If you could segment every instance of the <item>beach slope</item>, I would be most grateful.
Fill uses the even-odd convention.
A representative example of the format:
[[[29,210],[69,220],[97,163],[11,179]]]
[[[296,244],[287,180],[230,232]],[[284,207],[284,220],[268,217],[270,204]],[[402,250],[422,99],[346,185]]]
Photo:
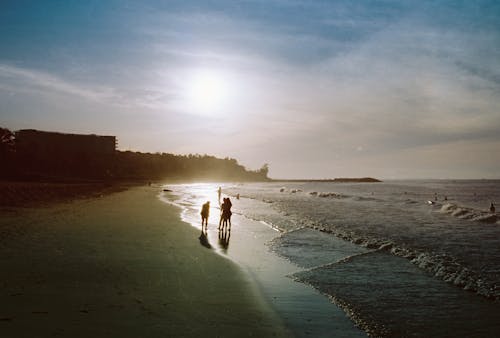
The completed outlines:
[[[140,187],[94,199],[82,200],[42,208],[6,209],[0,211],[0,270],[2,275],[0,294],[0,331],[4,337],[110,337],[221,336],[254,336],[263,337],[287,335],[280,321],[244,273],[233,263],[199,244],[198,231],[180,220],[178,208],[158,201],[156,188]]]

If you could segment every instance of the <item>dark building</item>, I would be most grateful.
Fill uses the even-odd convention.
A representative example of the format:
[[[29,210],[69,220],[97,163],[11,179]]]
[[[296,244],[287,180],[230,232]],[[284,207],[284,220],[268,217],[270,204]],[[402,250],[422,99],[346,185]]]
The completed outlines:
[[[77,134],[69,134],[54,132],[41,131],[30,129],[20,130],[15,132],[16,147],[18,152],[23,153],[35,153],[38,155],[47,155],[54,156],[55,154],[66,155],[105,155],[114,154],[116,149],[116,136],[110,136],[87,135]]]
[[[99,179],[111,177],[115,165],[116,149],[116,136],[69,134],[26,129],[15,132],[15,154],[17,167],[16,175],[24,179]]]

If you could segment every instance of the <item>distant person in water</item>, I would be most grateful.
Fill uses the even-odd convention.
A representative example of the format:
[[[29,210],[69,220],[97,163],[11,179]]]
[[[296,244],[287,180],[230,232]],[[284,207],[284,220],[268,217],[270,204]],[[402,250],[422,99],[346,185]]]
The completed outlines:
[[[202,225],[202,232],[203,230],[204,224],[207,229],[208,227],[208,219],[209,215],[210,203],[208,200],[206,203],[202,205],[201,213]]]
[[[232,204],[229,198],[224,198],[222,203],[221,206],[221,215],[219,223],[219,229],[226,227],[229,223],[229,229],[231,226],[231,217],[232,213],[231,210]]]
[[[222,203],[220,203],[222,192],[221,187],[219,187],[218,190],[218,201],[219,205]]]
[[[495,213],[496,210],[493,202],[491,202],[490,207],[490,211],[491,213]]]

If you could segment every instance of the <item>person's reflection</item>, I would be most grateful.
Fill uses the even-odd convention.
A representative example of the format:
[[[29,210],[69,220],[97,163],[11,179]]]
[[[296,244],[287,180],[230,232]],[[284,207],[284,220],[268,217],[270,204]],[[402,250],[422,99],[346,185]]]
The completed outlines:
[[[209,249],[211,249],[212,248],[208,240],[207,233],[203,231],[203,227],[200,235],[199,238],[199,240],[201,245]]]
[[[227,228],[229,227],[224,227],[220,229],[219,230],[218,237],[219,241],[219,245],[224,253],[227,253],[231,233],[230,229]]]

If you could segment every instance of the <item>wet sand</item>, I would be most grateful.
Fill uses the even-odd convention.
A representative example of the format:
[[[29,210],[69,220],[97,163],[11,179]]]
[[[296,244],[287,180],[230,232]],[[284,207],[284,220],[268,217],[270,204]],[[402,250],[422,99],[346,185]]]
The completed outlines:
[[[288,335],[273,309],[264,299],[251,279],[232,262],[200,246],[198,230],[180,221],[179,209],[161,202],[157,197],[157,188],[142,187],[108,195],[100,198],[81,200],[40,208],[9,208],[1,211],[0,226],[0,270],[2,275],[0,293],[0,331],[4,337],[108,337],[222,336],[253,336],[264,337]]]
[[[231,232],[224,238],[224,232],[218,231],[219,209],[215,193],[217,186],[210,184],[200,184],[183,186],[167,186],[172,192],[160,193],[160,199],[166,203],[174,203],[183,207],[182,218],[201,233],[199,207],[209,199],[211,206],[208,228],[208,234],[200,246],[205,247],[207,252],[213,251],[230,260],[234,261],[250,275],[258,286],[261,292],[276,311],[294,337],[346,337],[353,338],[366,337],[366,333],[357,328],[343,310],[336,306],[326,297],[311,286],[296,282],[291,276],[303,269],[271,251],[269,245],[275,240],[279,239],[280,233],[272,228],[267,224],[250,219],[238,213],[238,204],[245,203],[244,199],[238,201],[233,198],[233,211]],[[181,191],[188,191],[190,202],[177,199]]]

